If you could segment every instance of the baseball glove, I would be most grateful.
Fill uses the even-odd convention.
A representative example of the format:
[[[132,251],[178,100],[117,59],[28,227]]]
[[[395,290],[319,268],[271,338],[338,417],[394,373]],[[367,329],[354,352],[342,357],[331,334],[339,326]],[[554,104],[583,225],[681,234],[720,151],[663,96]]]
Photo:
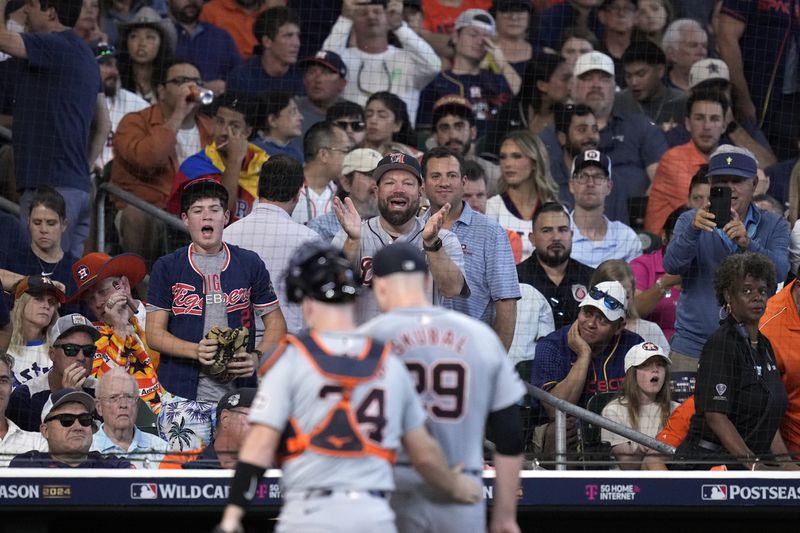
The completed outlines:
[[[216,380],[225,383],[233,380],[236,377],[229,375],[228,366],[233,359],[235,354],[248,344],[249,332],[247,328],[241,327],[235,329],[229,328],[222,330],[215,325],[206,335],[206,339],[218,339],[218,345],[211,365],[203,365],[203,371]]]

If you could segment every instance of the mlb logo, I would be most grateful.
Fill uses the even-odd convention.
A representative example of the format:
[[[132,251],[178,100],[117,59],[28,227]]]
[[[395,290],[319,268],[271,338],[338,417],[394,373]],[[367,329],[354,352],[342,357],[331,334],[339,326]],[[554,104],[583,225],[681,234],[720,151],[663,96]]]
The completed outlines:
[[[133,483],[130,488],[131,494],[131,499],[158,499],[158,488],[156,483]]]
[[[724,484],[719,484],[717,485],[702,485],[701,490],[701,499],[711,501],[720,501],[728,499],[728,486]]]

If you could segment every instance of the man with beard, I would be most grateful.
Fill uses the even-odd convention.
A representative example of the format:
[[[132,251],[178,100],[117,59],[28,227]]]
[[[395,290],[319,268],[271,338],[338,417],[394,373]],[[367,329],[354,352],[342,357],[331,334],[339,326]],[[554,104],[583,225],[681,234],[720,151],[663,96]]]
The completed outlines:
[[[556,328],[560,328],[573,322],[577,317],[579,304],[588,291],[589,282],[594,269],[571,258],[573,232],[570,225],[570,218],[563,205],[553,202],[542,204],[535,212],[532,219],[533,231],[530,237],[535,249],[532,255],[517,266],[518,282],[531,285],[543,295],[551,307]]]
[[[169,0],[169,15],[175,26],[178,37],[175,54],[176,58],[193,63],[198,67],[205,82],[205,87],[221,95],[225,90],[225,82],[228,73],[242,62],[242,58],[230,34],[226,31],[208,22],[199,21],[203,6],[202,0]]]
[[[594,113],[589,106],[582,104],[568,104],[556,103],[553,108],[555,133],[558,140],[558,147],[552,146],[546,143],[551,164],[550,168],[552,177],[559,186],[559,197],[566,207],[571,209],[574,205],[574,199],[569,189],[570,174],[573,161],[578,154],[591,149],[597,149],[600,139],[597,123]]]
[[[433,140],[436,146],[443,146],[460,155],[463,159],[476,162],[483,169],[486,179],[487,193],[490,197],[496,193],[496,184],[500,175],[500,170],[498,165],[476,155],[473,144],[477,136],[477,129],[475,123],[475,117],[472,106],[468,99],[455,94],[444,96],[437,101],[433,108]]]
[[[497,222],[473,210],[463,199],[465,182],[463,162],[457,153],[446,147],[439,146],[426,153],[422,161],[425,190],[431,206],[422,218],[427,219],[448,203],[451,207],[443,222],[442,227],[453,232],[461,244],[464,260],[465,277],[471,293],[469,298],[444,298],[442,305],[483,321],[493,327],[507,351],[512,343],[517,315],[517,301],[521,296],[515,273],[515,262],[509,241],[505,236],[505,231]]]
[[[214,118],[213,143],[185,160],[181,165],[173,183],[173,191],[166,209],[175,214],[180,213],[180,192],[187,182],[198,178],[211,177],[221,182],[228,192],[229,200],[227,207],[232,213],[232,220],[238,220],[249,214],[257,198],[257,189],[260,169],[268,158],[267,154],[262,149],[248,141],[254,127],[257,113],[256,104],[247,98],[226,93],[217,100],[217,110]]]
[[[100,69],[100,77],[111,122],[111,130],[100,155],[94,163],[94,168],[103,169],[114,157],[112,140],[119,123],[127,113],[139,111],[149,106],[148,102],[138,95],[121,87],[116,55],[116,51],[113,45],[101,42],[94,45],[93,50]]]
[[[455,234],[442,227],[451,208],[451,203],[446,203],[426,220],[417,216],[424,187],[419,163],[414,157],[398,152],[386,154],[372,173],[378,186],[378,216],[363,221],[352,200],[348,198],[342,201],[334,197],[334,210],[343,228],[332,241],[333,246],[342,249],[360,277],[360,283],[371,289],[372,275],[372,260],[375,253],[393,242],[408,242],[424,250],[430,268],[433,285],[426,288],[432,302],[439,305],[443,297],[453,298],[459,296],[468,297],[470,293],[464,274],[464,257],[461,246]],[[371,290],[365,290],[356,304],[356,317],[359,325],[378,315],[379,309]]]
[[[377,198],[377,185],[372,174],[382,158],[380,152],[366,148],[359,148],[347,154],[344,159],[342,167],[342,175],[335,195],[342,201],[349,196],[363,221],[378,215]],[[332,210],[327,213],[314,219],[308,224],[309,228],[317,232],[323,240],[329,243],[342,228],[334,211]]]

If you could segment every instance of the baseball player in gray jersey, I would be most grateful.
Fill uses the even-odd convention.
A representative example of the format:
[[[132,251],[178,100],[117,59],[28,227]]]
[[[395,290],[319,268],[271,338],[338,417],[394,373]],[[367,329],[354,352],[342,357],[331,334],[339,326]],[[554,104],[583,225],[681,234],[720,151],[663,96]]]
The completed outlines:
[[[417,216],[423,191],[421,169],[417,159],[398,152],[385,155],[372,174],[378,185],[378,200],[379,216],[362,221],[351,200],[346,198],[344,202],[334,199],[334,210],[343,228],[333,239],[332,245],[343,250],[360,275],[359,280],[366,289],[357,303],[357,323],[361,324],[378,315],[380,311],[371,290],[373,256],[377,251],[394,242],[408,242],[423,250],[430,265],[432,284],[427,285],[431,301],[438,303],[441,297],[470,296],[469,288],[465,280],[463,250],[455,234],[442,228],[445,219],[450,209],[450,204],[446,204],[426,221]]]
[[[516,520],[516,505],[523,448],[520,420],[517,403],[525,393],[524,387],[511,365],[502,344],[494,331],[484,323],[457,312],[431,306],[424,293],[427,270],[425,259],[416,248],[404,243],[396,243],[378,252],[373,261],[373,289],[380,307],[387,313],[361,326],[360,331],[374,338],[391,343],[393,352],[403,360],[413,376],[428,413],[428,428],[441,445],[450,464],[464,464],[464,472],[480,479],[483,467],[484,426],[488,418],[496,442],[494,500],[490,528],[491,533],[520,532]],[[395,469],[396,490],[390,502],[397,515],[398,529],[402,532],[449,532],[482,531],[486,521],[484,501],[468,506],[458,506],[445,502],[426,488],[406,457],[400,454]]]
[[[404,363],[389,353],[389,347],[355,331],[353,302],[358,291],[350,263],[334,248],[313,246],[303,250],[290,262],[286,283],[288,298],[300,304],[309,332],[296,337],[287,334],[281,346],[261,367],[263,379],[250,413],[251,429],[240,451],[229,500],[217,531],[239,531],[245,508],[266,468],[275,461],[282,465],[284,503],[277,528],[277,532],[396,532],[395,518],[387,499],[394,486],[392,467],[397,449],[402,444],[411,462],[443,499],[473,504],[481,499],[482,488],[472,477],[449,468],[441,450],[425,428],[425,413]]]

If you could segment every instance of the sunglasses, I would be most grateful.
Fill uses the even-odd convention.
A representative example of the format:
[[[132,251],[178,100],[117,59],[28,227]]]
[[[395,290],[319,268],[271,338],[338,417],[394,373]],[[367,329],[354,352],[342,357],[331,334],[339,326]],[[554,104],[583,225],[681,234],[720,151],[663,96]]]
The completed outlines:
[[[71,427],[75,423],[76,419],[82,427],[87,427],[91,426],[94,418],[91,413],[74,414],[64,413],[63,414],[59,414],[48,417],[44,420],[45,423],[56,420],[60,423],[62,427],[67,428]]]
[[[361,121],[347,121],[341,120],[339,121],[335,121],[335,124],[342,129],[347,130],[348,128],[357,133],[365,130],[365,122]]]
[[[61,348],[67,357],[76,357],[80,351],[83,351],[84,356],[88,358],[93,358],[96,352],[96,346],[93,344],[80,345],[71,343],[65,343],[63,344],[53,345],[53,348]]]
[[[614,297],[606,292],[599,289],[595,287],[590,289],[589,294],[590,297],[595,300],[602,300],[606,308],[610,310],[618,310],[624,307],[622,303]]]

